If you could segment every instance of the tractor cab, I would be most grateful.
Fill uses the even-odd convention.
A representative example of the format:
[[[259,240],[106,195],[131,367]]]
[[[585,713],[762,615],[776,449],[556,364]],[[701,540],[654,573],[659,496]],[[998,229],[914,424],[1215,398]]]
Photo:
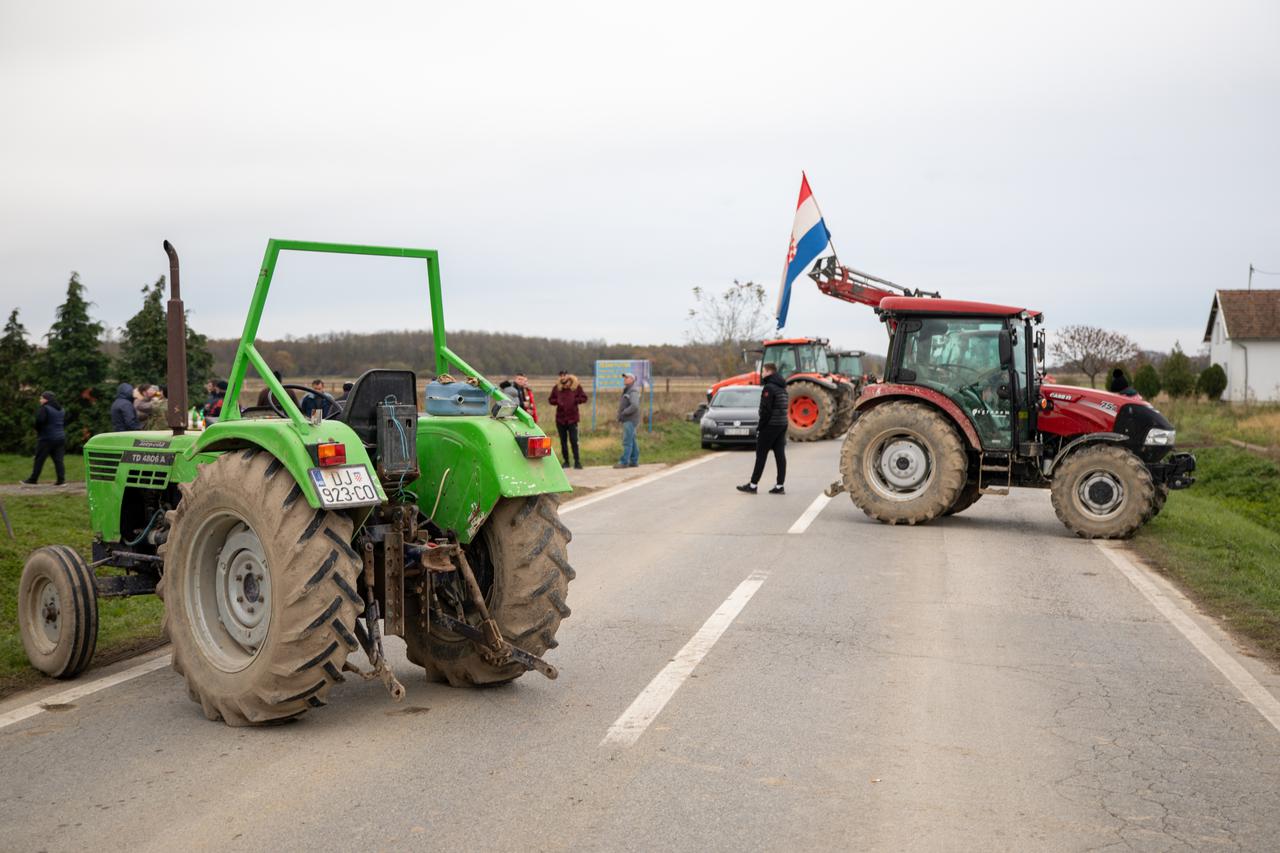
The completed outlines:
[[[776,364],[780,375],[787,380],[796,375],[827,375],[831,373],[827,352],[827,339],[796,338],[765,342],[763,353],[762,362]]]
[[[1035,415],[1038,396],[1038,368],[1043,364],[1043,333],[1033,328],[1041,322],[1041,314],[1016,307],[950,300],[897,297],[884,300],[881,311],[893,331],[886,371],[886,382],[923,387],[939,393],[957,407],[975,427],[983,450],[1007,452],[1032,442],[1035,434]]]

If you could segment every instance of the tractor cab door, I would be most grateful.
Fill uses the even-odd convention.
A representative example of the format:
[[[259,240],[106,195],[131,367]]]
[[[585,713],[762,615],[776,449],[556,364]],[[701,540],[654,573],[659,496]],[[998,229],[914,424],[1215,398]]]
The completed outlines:
[[[772,362],[777,365],[779,375],[786,380],[798,371],[798,365],[796,353],[796,348],[792,345],[780,345],[766,348],[764,355],[764,362]]]
[[[1010,386],[1011,375],[1010,364],[1001,360],[1001,335],[1008,335],[1008,324],[1004,318],[969,318],[921,317],[904,319],[899,326],[900,346],[896,380],[929,388],[942,393],[958,405],[974,425],[985,450],[1006,451],[1012,448],[1017,391]]]

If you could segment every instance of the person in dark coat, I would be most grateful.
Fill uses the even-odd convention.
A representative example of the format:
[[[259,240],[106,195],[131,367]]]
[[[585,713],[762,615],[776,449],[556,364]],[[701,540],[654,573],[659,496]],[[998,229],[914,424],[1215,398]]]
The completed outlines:
[[[117,432],[141,430],[142,426],[138,419],[134,404],[134,387],[125,381],[117,386],[117,395],[110,408],[110,415],[112,430]]]
[[[1122,368],[1117,367],[1112,370],[1108,385],[1108,389],[1110,392],[1132,397],[1139,396],[1137,390],[1133,388],[1131,383]]]
[[[549,401],[556,409],[556,424],[562,448],[563,466],[569,466],[569,452],[572,447],[573,466],[576,469],[581,469],[579,450],[578,427],[580,420],[579,406],[589,401],[578,378],[562,369],[559,373],[559,379],[549,394]]]
[[[785,451],[788,425],[788,393],[785,381],[777,371],[775,363],[765,363],[762,367],[763,378],[757,432],[756,459],[750,482],[736,487],[741,492],[755,494],[770,451],[774,454],[777,474],[776,485],[769,490],[770,494],[784,494],[786,467]]]
[[[321,419],[330,417],[334,407],[332,398],[325,391],[324,381],[316,378],[311,384],[312,392],[303,398],[301,405],[301,413],[309,419],[315,411],[319,410]]]
[[[46,458],[52,458],[56,474],[56,485],[65,485],[64,455],[65,449],[64,413],[54,394],[48,390],[41,394],[40,405],[35,417],[35,427],[37,439],[32,475],[21,483],[32,485],[37,484]]]

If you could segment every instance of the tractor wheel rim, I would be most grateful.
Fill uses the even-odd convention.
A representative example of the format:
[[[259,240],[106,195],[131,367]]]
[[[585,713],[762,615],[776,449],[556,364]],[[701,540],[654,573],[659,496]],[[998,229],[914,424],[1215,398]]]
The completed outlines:
[[[917,434],[897,431],[883,437],[872,445],[875,449],[868,459],[868,479],[877,492],[891,500],[906,501],[916,497],[928,488],[932,481],[934,472],[931,455],[926,444]]]
[[[1080,481],[1077,491],[1077,497],[1083,509],[1091,515],[1101,518],[1107,518],[1114,515],[1124,502],[1125,494],[1123,483],[1111,471],[1099,470],[1087,473]]]
[[[23,603],[27,623],[30,627],[27,634],[34,643],[40,653],[48,655],[56,651],[61,632],[61,602],[56,586],[50,578],[42,577],[33,585]]]
[[[269,632],[271,620],[271,576],[261,540],[242,518],[231,512],[214,513],[200,525],[187,551],[188,569],[186,576],[185,603],[195,639],[205,657],[218,668],[231,673],[242,670],[255,659]]]
[[[817,404],[812,398],[805,396],[800,396],[792,399],[790,406],[791,421],[797,426],[804,429],[811,428],[817,422],[819,412]]]

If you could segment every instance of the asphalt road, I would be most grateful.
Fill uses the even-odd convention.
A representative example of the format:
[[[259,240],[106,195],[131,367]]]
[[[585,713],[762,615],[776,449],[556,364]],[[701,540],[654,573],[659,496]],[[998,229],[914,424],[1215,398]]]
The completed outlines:
[[[555,850],[856,849],[898,850],[1275,849],[1280,846],[1280,733],[1099,548],[1065,533],[1042,492],[985,498],[961,516],[920,528],[891,528],[871,522],[840,495],[801,533],[788,533],[832,476],[838,447],[829,443],[793,446],[788,496],[744,496],[731,489],[749,470],[748,454],[730,453],[570,510],[573,612],[549,658],[562,672],[556,683],[529,674],[508,688],[456,690],[415,679],[398,646],[392,652],[410,696],[395,706],[379,684],[349,682],[333,692],[330,705],[286,726],[248,730],[208,723],[167,667],[0,729],[0,850],[379,849]],[[1275,695],[1280,681],[1262,665],[1228,652]],[[1214,643],[1231,643],[1199,615],[1191,617]]]

